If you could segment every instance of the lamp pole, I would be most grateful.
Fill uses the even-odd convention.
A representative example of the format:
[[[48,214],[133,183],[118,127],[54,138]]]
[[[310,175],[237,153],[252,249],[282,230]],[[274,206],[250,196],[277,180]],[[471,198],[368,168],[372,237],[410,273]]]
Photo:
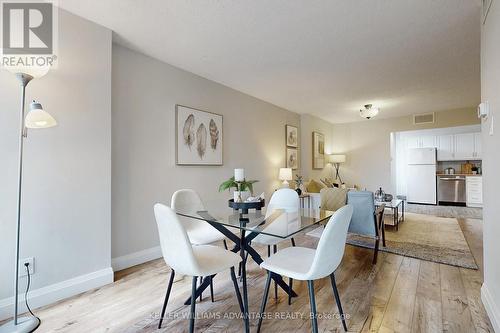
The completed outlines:
[[[20,117],[19,149],[18,178],[18,187],[17,210],[16,239],[16,244],[15,275],[15,287],[14,320],[14,325],[18,325],[18,298],[19,276],[20,245],[21,210],[22,200],[22,183],[23,161],[23,153],[24,139],[26,136],[26,130],[24,125],[25,117],[25,97],[26,87],[33,78],[31,75],[21,73],[15,74],[21,83],[22,91],[22,97]]]

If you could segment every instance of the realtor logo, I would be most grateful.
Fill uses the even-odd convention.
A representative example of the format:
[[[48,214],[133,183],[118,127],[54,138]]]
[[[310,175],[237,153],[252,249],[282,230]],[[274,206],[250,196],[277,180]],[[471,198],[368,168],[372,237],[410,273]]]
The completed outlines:
[[[53,66],[56,58],[55,54],[57,43],[56,35],[57,25],[57,12],[53,2],[39,0],[25,1],[1,1],[1,26],[2,58],[1,65],[5,67],[14,66]]]

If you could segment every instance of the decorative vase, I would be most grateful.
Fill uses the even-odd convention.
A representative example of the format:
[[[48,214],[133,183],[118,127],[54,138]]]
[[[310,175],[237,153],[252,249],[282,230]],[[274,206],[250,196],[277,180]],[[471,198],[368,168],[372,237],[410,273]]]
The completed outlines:
[[[302,194],[302,190],[299,188],[298,188],[295,190],[299,196]]]
[[[240,202],[240,195],[241,197],[241,202],[245,202],[251,195],[250,191],[234,191],[233,194],[233,198],[235,202]]]

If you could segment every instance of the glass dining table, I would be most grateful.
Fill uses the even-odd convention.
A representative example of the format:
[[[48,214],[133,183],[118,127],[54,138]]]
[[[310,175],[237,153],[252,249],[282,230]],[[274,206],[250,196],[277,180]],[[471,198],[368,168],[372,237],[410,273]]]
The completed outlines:
[[[190,205],[176,207],[176,212],[179,216],[208,223],[235,244],[230,250],[240,254],[242,260],[241,269],[242,292],[243,296],[242,305],[245,321],[245,332],[249,332],[248,311],[248,296],[246,270],[248,256],[259,265],[264,261],[261,256],[252,246],[251,241],[261,234],[285,240],[305,231],[310,228],[326,221],[333,215],[333,211],[305,208],[295,212],[288,212],[278,209],[267,214],[261,209],[251,209],[247,212],[232,209],[228,207],[228,202],[223,203],[213,200],[204,202],[206,209],[194,211]],[[280,275],[273,273],[272,278],[283,291],[292,297],[297,296],[290,285],[286,283]],[[196,290],[195,299],[199,297],[210,285],[214,276],[204,277],[203,282]],[[191,297],[186,300],[184,304],[188,305],[192,302]]]

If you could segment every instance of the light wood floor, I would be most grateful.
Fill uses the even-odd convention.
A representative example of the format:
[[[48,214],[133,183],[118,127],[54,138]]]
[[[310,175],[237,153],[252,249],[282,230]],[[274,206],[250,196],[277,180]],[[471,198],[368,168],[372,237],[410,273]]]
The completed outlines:
[[[493,332],[480,299],[481,271],[470,270],[384,253],[380,253],[378,265],[371,265],[372,251],[348,246],[343,261],[336,273],[337,282],[345,313],[349,315],[348,324],[350,332]],[[36,311],[42,320],[41,332],[157,332],[157,320],[170,272],[162,260],[156,260],[117,273],[114,284],[83,294]],[[226,314],[239,315],[239,310],[228,273],[216,276],[214,283],[216,303],[211,303],[207,292],[203,301],[197,304],[198,317],[196,324],[196,332],[241,332],[243,326],[241,319],[228,318]],[[307,287],[305,283],[295,282],[294,289],[300,294],[289,307],[284,293],[280,292],[278,300],[274,300],[271,290],[267,311],[286,317],[264,320],[262,332],[310,332],[309,309]],[[191,278],[186,278],[174,284],[169,305],[167,310],[172,318],[165,321],[161,332],[186,332],[188,323],[185,317],[190,309],[182,304],[190,293]],[[342,332],[340,322],[335,316],[337,312],[329,280],[324,279],[315,283],[316,297],[318,311],[326,319],[319,319],[320,332]],[[253,263],[248,274],[250,311],[256,313],[259,309],[266,275]],[[460,224],[475,256],[481,253],[481,220],[461,220]],[[317,240],[303,235],[297,241],[299,246],[315,246]],[[251,319],[251,333],[256,331],[256,319]]]

